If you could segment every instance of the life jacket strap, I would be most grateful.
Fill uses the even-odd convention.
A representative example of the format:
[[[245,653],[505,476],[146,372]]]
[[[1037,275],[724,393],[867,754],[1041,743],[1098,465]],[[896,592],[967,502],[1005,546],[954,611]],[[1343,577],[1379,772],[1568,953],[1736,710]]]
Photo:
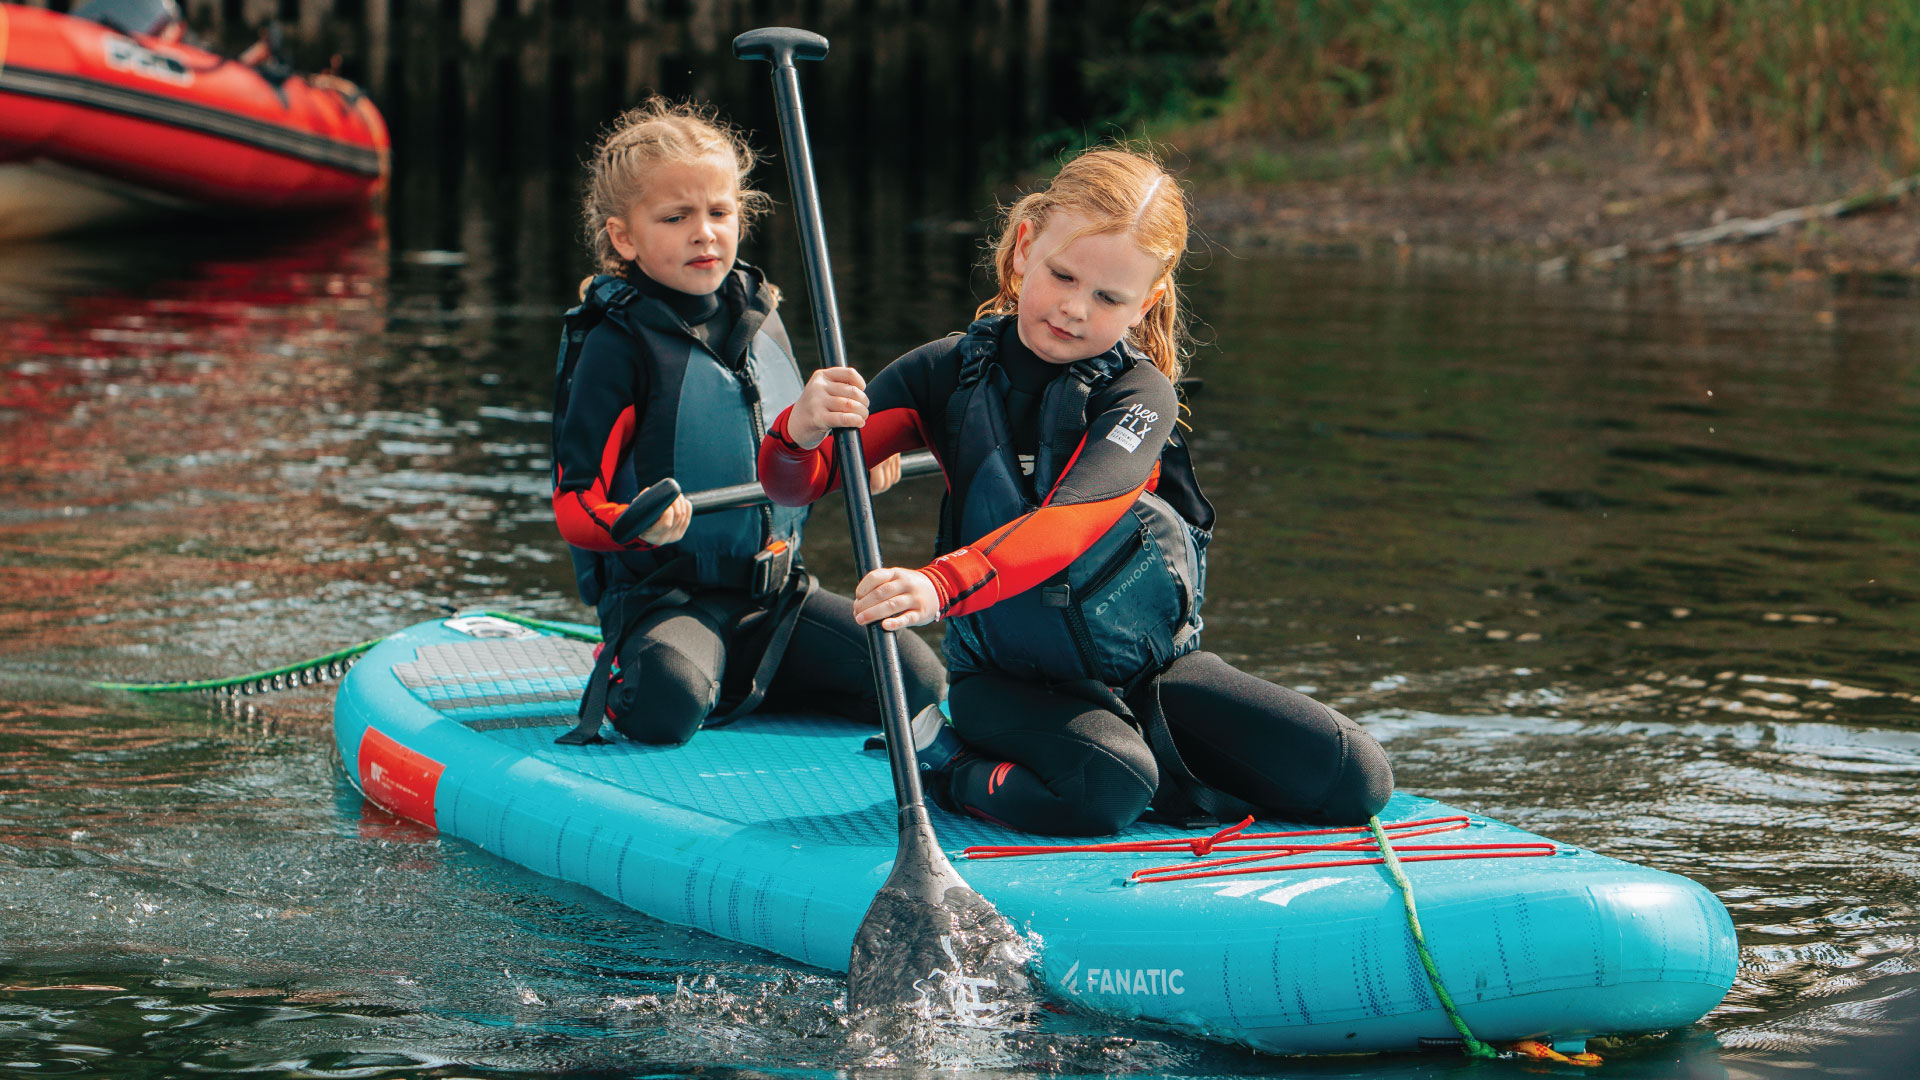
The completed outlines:
[[[576,727],[555,739],[556,744],[588,745],[608,742],[599,733],[605,718],[612,666],[630,634],[646,616],[661,609],[683,606],[691,601],[692,593],[684,587],[676,587],[655,594],[644,587],[650,583],[671,580],[676,575],[690,570],[693,564],[692,556],[680,556],[659,567],[636,587],[622,593],[617,607],[614,632],[605,638],[589,676],[580,706]]]
[[[818,582],[811,574],[796,568],[789,584],[768,614],[774,623],[772,631],[744,697],[720,715],[708,718],[701,726],[705,728],[722,727],[751,712],[761,704],[790,643],[806,600]]]
[[[1037,447],[1033,483],[1037,497],[1046,498],[1084,437],[1088,424],[1087,412],[1092,392],[1112,380],[1114,374],[1107,366],[1091,360],[1081,360],[1069,366],[1067,377],[1056,379],[1047,392],[1047,403],[1040,427],[1042,439]]]

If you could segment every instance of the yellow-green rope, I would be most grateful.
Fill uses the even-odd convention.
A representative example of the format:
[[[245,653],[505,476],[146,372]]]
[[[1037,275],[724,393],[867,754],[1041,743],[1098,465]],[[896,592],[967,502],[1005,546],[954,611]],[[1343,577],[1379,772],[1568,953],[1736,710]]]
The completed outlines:
[[[1391,877],[1401,893],[1410,935],[1430,983],[1447,1017],[1462,1039],[1465,1053],[1470,1057],[1487,1058],[1498,1057],[1497,1052],[1474,1036],[1459,1013],[1444,984],[1435,962],[1426,944],[1418,917],[1411,885],[1386,835],[1378,817],[1373,815],[1367,822]]]

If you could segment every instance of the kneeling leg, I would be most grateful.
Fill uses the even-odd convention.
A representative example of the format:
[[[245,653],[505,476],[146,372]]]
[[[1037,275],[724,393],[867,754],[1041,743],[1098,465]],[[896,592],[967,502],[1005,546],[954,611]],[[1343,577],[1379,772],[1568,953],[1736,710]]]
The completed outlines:
[[[717,617],[698,607],[690,605],[650,614],[629,634],[621,650],[618,669],[608,695],[608,715],[615,728],[628,737],[644,743],[674,745],[688,741],[717,704],[725,658],[723,639]]]
[[[973,815],[1020,830],[1055,835],[1095,836],[1112,834],[1132,823],[1146,808],[1158,785],[1158,770],[1145,740],[1124,719],[1090,702],[1000,674],[984,672],[954,682],[949,696],[955,730],[977,756],[962,759],[952,772],[951,790],[954,801]]]
[[[1233,668],[1215,654],[1197,651],[1177,658],[1160,678],[1160,699],[1180,755],[1197,778],[1231,794],[1289,816],[1340,825],[1361,824],[1384,807],[1393,790],[1392,769],[1380,744],[1354,721],[1314,699]]]

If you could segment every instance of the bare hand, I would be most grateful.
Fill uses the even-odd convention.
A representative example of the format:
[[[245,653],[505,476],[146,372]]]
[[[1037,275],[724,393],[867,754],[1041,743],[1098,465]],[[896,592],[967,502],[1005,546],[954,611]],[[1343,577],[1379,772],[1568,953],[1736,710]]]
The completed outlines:
[[[901,455],[896,454],[869,469],[869,493],[876,495],[884,492],[900,480],[902,468]]]
[[[892,631],[930,623],[940,614],[938,593],[930,579],[918,570],[884,566],[866,575],[857,586],[854,598],[855,622],[864,625],[881,618],[882,629]]]
[[[690,525],[693,514],[690,502],[683,494],[675,500],[648,529],[640,534],[640,539],[656,547],[674,543],[682,538]]]
[[[787,434],[794,444],[807,451],[817,447],[834,428],[864,426],[868,413],[868,400],[864,390],[865,380],[855,369],[844,366],[821,368],[811,377],[793,407],[788,420]]]

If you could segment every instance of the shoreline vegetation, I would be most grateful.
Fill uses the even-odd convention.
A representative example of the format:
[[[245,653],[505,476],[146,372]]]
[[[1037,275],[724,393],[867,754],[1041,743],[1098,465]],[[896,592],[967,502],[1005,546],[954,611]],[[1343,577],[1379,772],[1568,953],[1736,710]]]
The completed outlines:
[[[1154,0],[1142,5],[1117,56],[1087,63],[1088,82],[1106,89],[1114,129],[1154,143],[1186,168],[1202,230],[1224,244],[1263,242],[1318,249],[1386,246],[1464,251],[1537,264],[1546,272],[1640,265],[1920,279],[1920,49],[1920,6],[1855,0]]]

